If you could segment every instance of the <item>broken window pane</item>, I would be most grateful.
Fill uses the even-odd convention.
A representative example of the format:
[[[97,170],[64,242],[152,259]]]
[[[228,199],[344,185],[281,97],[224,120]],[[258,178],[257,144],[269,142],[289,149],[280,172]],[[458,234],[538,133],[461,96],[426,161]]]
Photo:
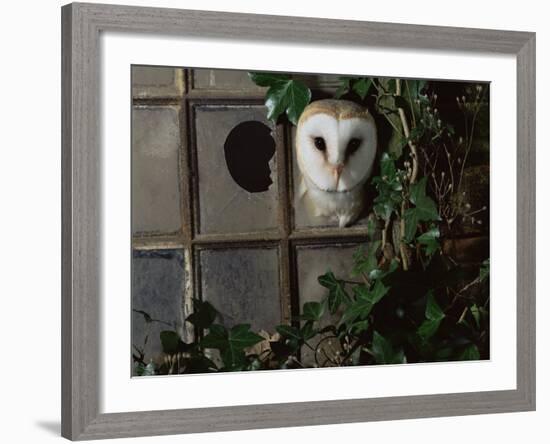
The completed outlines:
[[[199,210],[199,223],[197,229],[201,234],[258,232],[276,228],[278,211],[275,142],[271,134],[273,126],[266,118],[265,106],[256,106],[205,105],[196,107],[195,125],[198,172]]]
[[[236,324],[246,323],[251,324],[254,331],[265,330],[274,334],[274,327],[281,323],[281,305],[279,291],[279,279],[278,250],[274,248],[258,248],[209,249],[200,251],[200,280],[202,299],[211,303],[223,316],[223,325],[230,327]]]
[[[132,354],[144,353],[143,358],[146,364],[152,359],[156,362],[162,362],[161,358],[162,348],[160,340],[160,332],[166,330],[176,331],[182,336],[183,321],[182,304],[185,285],[184,258],[183,250],[134,250],[132,265]]]
[[[181,227],[180,198],[178,175],[179,152],[180,144],[179,108],[172,106],[134,106],[132,116],[132,233],[171,233],[180,231]]]

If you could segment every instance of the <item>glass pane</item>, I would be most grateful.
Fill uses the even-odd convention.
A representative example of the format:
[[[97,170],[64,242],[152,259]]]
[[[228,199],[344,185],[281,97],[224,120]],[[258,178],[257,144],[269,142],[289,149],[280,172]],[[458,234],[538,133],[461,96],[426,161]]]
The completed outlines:
[[[152,358],[155,362],[161,362],[162,347],[160,340],[160,332],[164,330],[176,330],[181,336],[183,325],[182,302],[185,284],[184,259],[183,251],[175,250],[140,251],[134,249],[132,265],[132,353],[139,353],[136,347],[144,353],[144,360],[147,364]]]
[[[134,98],[165,97],[178,97],[182,95],[184,91],[184,70],[179,68],[152,66],[132,66],[132,93]]]
[[[299,246],[296,250],[298,275],[298,285],[300,308],[307,302],[320,301],[327,296],[328,290],[318,283],[318,277],[331,270],[338,279],[357,280],[350,275],[353,265],[353,255],[360,244],[341,244],[328,246]],[[306,347],[302,347],[302,362],[307,365],[315,364],[314,352]],[[323,344],[323,348],[328,348],[327,353],[337,351],[330,345],[338,344],[338,340],[329,344],[328,334]],[[338,323],[342,313],[337,313],[332,317],[333,323]],[[320,366],[324,366],[325,359],[321,354],[318,359]],[[316,337],[314,342],[310,344],[313,348],[317,347],[320,338]],[[321,327],[329,324],[329,317],[320,322]]]
[[[281,323],[281,307],[279,285],[278,249],[274,248],[254,248],[240,249],[204,250],[200,251],[200,268],[202,299],[210,302],[223,316],[223,324],[228,327],[242,323],[250,323],[254,331],[265,330],[274,334],[274,327]]]
[[[199,210],[199,232],[204,234],[219,233],[238,233],[264,231],[277,227],[277,177],[275,147],[275,141],[272,136],[273,125],[266,119],[266,111],[264,106],[223,106],[197,106],[195,119],[198,167]]]
[[[180,144],[179,108],[171,106],[137,106],[133,108],[132,121],[132,229],[134,233],[172,233],[181,230],[180,198],[178,176],[179,150]]]
[[[210,69],[196,69],[192,71],[193,79],[193,88],[202,90],[206,89],[219,90],[250,91],[258,93],[262,93],[265,89],[255,85],[250,79],[247,71]]]

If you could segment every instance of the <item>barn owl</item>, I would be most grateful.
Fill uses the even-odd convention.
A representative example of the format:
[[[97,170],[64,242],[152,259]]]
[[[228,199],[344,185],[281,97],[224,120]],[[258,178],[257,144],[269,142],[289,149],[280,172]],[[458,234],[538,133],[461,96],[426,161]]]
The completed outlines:
[[[301,176],[301,180],[297,198],[305,200],[309,212],[318,217],[326,217],[337,222],[340,227],[348,226],[357,219],[363,209],[365,184],[371,173],[377,147],[376,125],[372,116],[367,109],[351,101],[326,99],[315,101],[308,105],[301,115],[297,125],[296,142],[296,155]]]

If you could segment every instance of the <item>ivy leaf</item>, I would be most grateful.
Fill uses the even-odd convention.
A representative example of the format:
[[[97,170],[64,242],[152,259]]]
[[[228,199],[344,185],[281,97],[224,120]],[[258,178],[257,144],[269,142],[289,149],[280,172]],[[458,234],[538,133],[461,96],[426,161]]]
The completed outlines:
[[[376,331],[374,331],[373,336],[372,347],[371,351],[377,364],[400,364],[405,362],[405,357],[402,349],[395,350],[392,345],[391,342]]]
[[[229,335],[229,341],[231,346],[238,349],[242,349],[250,347],[262,341],[266,339],[251,331],[250,330],[250,324],[240,324],[235,326],[230,330]]]
[[[366,255],[364,247],[360,246],[355,252],[353,256],[354,261],[354,265],[351,273],[353,277],[354,276],[358,276],[362,274],[369,276],[370,273],[378,267],[378,261],[376,256],[377,252],[380,247],[381,243],[380,241],[374,241],[367,247]]]
[[[266,98],[265,105],[268,109],[267,118],[276,122],[280,115],[286,112],[290,122],[296,125],[300,116],[304,109],[309,103],[311,99],[311,91],[302,82],[290,79],[285,82],[278,82],[270,86],[266,94]]]
[[[445,316],[445,314],[437,303],[433,294],[433,291],[428,291],[427,302],[425,313],[426,318],[430,320],[442,320]]]
[[[358,335],[367,330],[369,325],[369,321],[367,320],[361,320],[363,321],[358,321],[353,323],[349,325],[348,330],[348,332]]]
[[[302,339],[302,335],[299,329],[295,327],[286,325],[280,325],[276,327],[276,330],[282,337],[287,338],[291,338],[295,339],[300,340]]]
[[[478,349],[476,345],[474,344],[469,344],[459,356],[459,360],[480,360],[480,354]]]
[[[303,83],[293,79],[289,76],[285,74],[269,73],[255,72],[257,73],[249,73],[249,77],[257,86],[268,87],[266,94],[265,106],[268,108],[267,118],[276,122],[281,114],[286,113],[291,123],[296,125],[300,116],[304,109],[309,103],[311,99],[311,90]]]
[[[135,374],[138,376],[151,376],[155,375],[155,366],[153,362],[151,362],[146,365],[142,363],[136,363],[135,370]]]
[[[207,301],[203,301],[195,299],[193,304],[194,312],[185,319],[196,327],[200,329],[206,329],[210,327],[213,323],[218,315],[218,311]]]
[[[489,259],[484,260],[480,269],[479,278],[480,282],[482,282],[486,280],[489,275],[490,269],[490,264]]]
[[[437,331],[441,322],[445,316],[444,312],[441,309],[437,303],[433,294],[433,291],[430,290],[427,297],[427,303],[425,313],[426,320],[421,324],[417,331],[417,333],[423,341],[426,341],[434,335]]]
[[[246,357],[244,349],[252,346],[266,339],[250,331],[250,324],[239,324],[228,330],[218,324],[213,324],[210,328],[208,334],[201,340],[201,346],[205,348],[211,348],[219,350],[226,369],[234,371],[242,369],[246,364]]]
[[[345,94],[351,91],[358,95],[362,101],[364,100],[368,93],[373,83],[372,78],[362,77],[357,78],[351,77],[340,77],[339,79],[341,83],[335,93],[335,98],[341,98]]]
[[[172,331],[162,331],[160,334],[160,338],[164,354],[165,353],[170,354],[177,353],[179,341],[180,340],[179,336],[176,332]]]
[[[419,222],[418,211],[417,213],[416,208],[408,208],[404,214],[405,225],[405,229],[404,242],[410,243],[414,237],[416,233]]]
[[[381,158],[380,165],[381,171],[380,176],[374,177],[372,181],[377,189],[378,195],[374,200],[374,210],[377,216],[387,221],[401,204],[402,198],[401,192],[402,190],[402,185],[400,177],[396,168],[394,159],[387,153],[383,153]]]
[[[341,83],[335,93],[335,98],[338,99],[340,98],[349,91],[350,87],[350,83],[352,79],[348,77],[340,77],[339,79]]]
[[[430,197],[426,195],[426,188],[427,178],[423,177],[421,180],[412,185],[411,185],[409,198],[411,203],[415,205],[415,207],[407,209],[404,214],[405,222],[405,242],[411,242],[413,239],[416,233],[418,223],[426,221],[438,221],[440,218],[435,202]]]
[[[354,323],[357,319],[364,320],[368,317],[374,306],[377,303],[386,295],[390,288],[383,285],[381,281],[376,281],[374,287],[370,290],[367,285],[361,284],[354,287],[354,292],[356,300],[346,309],[342,317],[341,322],[343,324],[347,324]]]
[[[335,314],[341,304],[349,301],[349,297],[345,289],[344,282],[337,279],[331,271],[328,272],[318,277],[318,281],[320,285],[321,285],[329,290],[328,301],[328,307],[331,314]]]
[[[418,219],[421,221],[440,220],[439,214],[435,202],[431,198],[426,195],[426,190],[427,178],[423,176],[423,178],[411,186],[410,197],[410,202],[414,204],[418,213]]]
[[[407,94],[410,93],[412,101],[422,98],[428,97],[424,94],[424,90],[428,81],[424,80],[419,80],[405,80],[404,88]]]
[[[353,324],[357,319],[364,320],[370,313],[374,305],[369,301],[364,299],[359,299],[347,307],[341,319],[340,324]]]
[[[431,227],[428,231],[417,237],[417,242],[420,244],[425,246],[425,252],[428,257],[430,257],[438,250],[440,246],[438,240],[440,236],[440,232],[438,227]]]
[[[313,337],[317,334],[317,330],[313,328],[313,321],[307,321],[304,325],[300,331],[301,337],[302,335],[303,340],[307,341]]]
[[[311,321],[319,321],[322,317],[324,313],[325,309],[325,304],[318,302],[308,302],[303,305],[303,311],[301,319]]]
[[[480,314],[481,316],[480,308],[476,305],[478,304],[472,304],[474,305],[470,306],[470,311],[475,321],[478,328],[480,327]]]
[[[210,348],[222,350],[224,348],[228,346],[228,333],[226,329],[222,326],[218,324],[214,324],[210,326],[208,334],[200,341],[200,345],[205,348]]]
[[[422,340],[426,341],[434,335],[437,331],[440,325],[440,321],[429,320],[425,320],[420,326],[417,331],[418,334]]]
[[[386,295],[389,290],[389,287],[386,287],[382,282],[378,280],[375,283],[372,289],[368,289],[367,285],[359,285],[354,288],[357,299],[366,300],[373,304],[373,305],[377,303]]]
[[[360,78],[353,82],[352,90],[362,99],[360,100],[364,100],[370,89],[372,85],[372,79],[370,78]]]
[[[288,75],[284,74],[260,72],[250,72],[248,74],[250,79],[257,85],[263,87],[269,87],[279,83],[284,83],[291,79]]]
[[[394,258],[395,259],[392,259],[387,269],[388,270],[384,270],[377,268],[371,271],[368,276],[370,280],[375,280],[382,279],[387,276],[394,272],[398,269],[399,265],[398,261]]]

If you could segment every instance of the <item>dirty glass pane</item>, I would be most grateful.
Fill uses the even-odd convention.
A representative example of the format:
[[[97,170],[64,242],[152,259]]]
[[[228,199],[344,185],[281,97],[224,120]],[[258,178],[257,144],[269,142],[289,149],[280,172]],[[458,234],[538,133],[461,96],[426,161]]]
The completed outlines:
[[[311,89],[320,92],[331,94],[332,97],[340,85],[341,85],[340,76],[336,75],[322,74],[293,74],[292,77],[297,80],[302,82],[307,85]]]
[[[295,140],[296,129],[293,125],[291,129],[292,175],[293,202],[291,202],[293,213],[294,229],[303,229],[315,227],[338,227],[338,222],[329,218],[316,216],[312,215],[311,208],[308,207],[305,199],[300,196],[300,186],[302,176],[297,162]],[[350,226],[366,225],[369,211],[368,205],[361,217]]]
[[[274,327],[281,323],[281,307],[279,289],[278,249],[274,248],[241,248],[204,250],[200,251],[200,280],[202,299],[210,302],[223,316],[223,324],[228,327],[242,323],[249,323],[255,331],[264,330],[274,334]]]
[[[329,246],[301,246],[297,247],[296,252],[298,276],[298,287],[300,308],[307,302],[320,301],[328,295],[328,290],[318,283],[318,277],[324,274],[329,270],[333,272],[337,278],[342,279],[351,280],[356,279],[351,276],[351,272],[353,265],[353,255],[360,244],[340,244]],[[301,351],[302,355],[302,362],[312,366],[315,362],[313,351],[304,346]],[[330,343],[329,345],[330,338],[327,337],[323,346],[333,351]],[[340,318],[342,313],[336,313],[333,317],[333,322],[337,323]],[[316,337],[310,345],[316,347],[320,338]],[[329,318],[327,317],[320,322],[321,326],[327,325]],[[331,344],[338,344],[337,340]],[[323,359],[318,356],[318,360]]]
[[[195,69],[192,71],[193,81],[193,88],[197,90],[207,90],[205,89],[216,90],[249,91],[261,94],[265,89],[254,84],[250,79],[247,71],[211,69]]]
[[[202,234],[221,233],[239,233],[264,231],[277,227],[277,180],[275,142],[271,134],[273,126],[266,118],[265,106],[256,106],[206,105],[197,107],[195,121],[197,157],[198,161],[199,219],[197,230]]]
[[[180,198],[178,178],[179,149],[180,147],[179,108],[172,106],[134,106],[132,116],[132,227],[133,233],[171,233],[181,230]]]
[[[172,97],[178,97],[182,95],[184,91],[184,70],[179,68],[155,66],[132,66],[132,93],[134,98]]]
[[[152,359],[156,362],[161,362],[162,347],[160,340],[160,332],[164,330],[176,330],[181,336],[183,326],[182,301],[185,283],[184,262],[184,256],[182,250],[167,250],[145,251],[133,250],[132,273],[132,354],[139,353],[135,347],[143,351],[146,364]],[[150,322],[146,321],[150,316]]]

